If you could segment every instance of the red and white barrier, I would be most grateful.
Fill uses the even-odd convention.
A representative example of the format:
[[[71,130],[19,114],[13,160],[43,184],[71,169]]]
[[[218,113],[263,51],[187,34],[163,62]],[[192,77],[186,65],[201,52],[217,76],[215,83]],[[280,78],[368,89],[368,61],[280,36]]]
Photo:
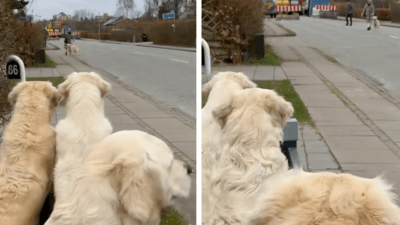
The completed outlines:
[[[301,6],[297,5],[298,6],[277,6],[275,10],[278,12],[290,12],[301,11]]]
[[[324,11],[337,11],[338,9],[338,7],[337,6],[329,5],[317,5],[315,6],[317,10]]]

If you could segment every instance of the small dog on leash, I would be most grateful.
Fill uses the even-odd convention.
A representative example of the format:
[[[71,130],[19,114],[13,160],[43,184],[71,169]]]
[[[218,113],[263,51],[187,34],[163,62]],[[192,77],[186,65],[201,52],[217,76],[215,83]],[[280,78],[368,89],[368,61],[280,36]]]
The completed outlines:
[[[78,46],[70,44],[67,44],[67,47],[68,49],[69,54],[70,56],[72,52],[73,53],[78,54],[79,48]]]
[[[377,16],[373,16],[372,18],[373,22],[373,27],[377,29],[380,28],[380,23],[378,19],[377,20]]]

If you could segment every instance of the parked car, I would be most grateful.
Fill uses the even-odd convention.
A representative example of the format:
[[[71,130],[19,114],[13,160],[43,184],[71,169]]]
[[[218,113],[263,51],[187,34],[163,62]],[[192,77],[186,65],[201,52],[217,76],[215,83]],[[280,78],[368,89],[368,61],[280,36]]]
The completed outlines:
[[[269,15],[272,18],[276,17],[277,14],[276,9],[276,3],[272,0],[264,0],[265,5],[264,8],[264,13],[265,15]]]

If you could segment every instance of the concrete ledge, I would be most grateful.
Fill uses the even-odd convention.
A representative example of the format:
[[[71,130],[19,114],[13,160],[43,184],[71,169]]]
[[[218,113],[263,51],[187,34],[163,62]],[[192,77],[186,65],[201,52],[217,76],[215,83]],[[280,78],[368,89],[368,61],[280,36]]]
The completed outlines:
[[[282,20],[299,20],[300,18],[299,13],[294,13],[290,15],[288,14],[277,14],[276,19],[277,21]]]
[[[320,11],[319,14],[319,18],[337,19],[337,12],[335,11]]]

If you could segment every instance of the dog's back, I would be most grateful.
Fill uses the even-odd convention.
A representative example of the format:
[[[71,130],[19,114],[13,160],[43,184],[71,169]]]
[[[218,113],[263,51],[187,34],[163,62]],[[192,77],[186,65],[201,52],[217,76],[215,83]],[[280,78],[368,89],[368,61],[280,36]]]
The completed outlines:
[[[64,203],[70,198],[70,194],[74,192],[76,179],[82,170],[83,164],[88,156],[95,146],[112,132],[112,127],[109,121],[104,114],[104,105],[103,96],[110,91],[110,85],[95,74],[91,73],[72,73],[68,79],[59,86],[59,90],[67,99],[66,107],[67,109],[67,116],[57,124],[56,128],[57,134],[57,163],[54,171],[55,179],[55,192],[56,198],[55,209],[50,218],[48,224],[55,219],[53,213],[62,210]],[[66,225],[71,223],[62,223]]]
[[[0,225],[12,224],[17,225],[31,224],[35,222],[39,222],[39,214],[45,199],[51,189],[54,163],[55,163],[55,153],[56,135],[54,130],[51,126],[48,118],[52,113],[51,107],[56,107],[58,102],[53,106],[47,105],[47,102],[43,102],[43,96],[47,94],[40,92],[49,91],[53,88],[55,92],[57,90],[48,83],[42,82],[31,82],[27,83],[21,83],[13,89],[8,99],[19,98],[15,106],[11,120],[4,132],[3,141],[0,151]],[[26,92],[23,94],[17,94],[19,86],[26,86],[20,90]],[[57,99],[61,99],[60,95]]]
[[[314,224],[341,225],[371,225],[384,224],[391,225],[400,224],[400,208],[394,204],[394,195],[387,184],[379,178],[371,179],[360,178],[349,174],[337,174],[325,172],[317,173],[311,173],[301,172],[280,182],[274,182],[274,187],[271,186],[271,190],[264,193],[261,202],[262,206],[257,212],[249,224],[256,225],[274,225],[289,224],[293,225]]]

